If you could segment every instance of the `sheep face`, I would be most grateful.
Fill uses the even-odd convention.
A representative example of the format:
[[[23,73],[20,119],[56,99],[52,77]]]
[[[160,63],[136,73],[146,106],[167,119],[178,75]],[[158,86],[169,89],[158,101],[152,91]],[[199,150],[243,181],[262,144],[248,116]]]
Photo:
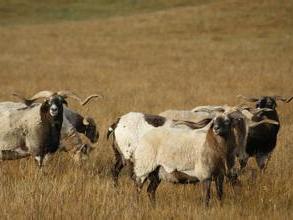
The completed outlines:
[[[42,111],[44,112],[48,112],[53,119],[56,119],[63,115],[63,105],[64,103],[67,104],[63,97],[56,95],[58,96],[53,96],[47,99],[42,105]]]
[[[230,132],[231,123],[231,119],[227,117],[221,116],[214,118],[213,127],[213,132],[217,135],[224,137],[226,137]]]
[[[60,96],[57,95],[55,96],[50,97],[43,102],[40,109],[40,113],[42,126],[41,135],[42,137],[40,138],[42,143],[40,143],[41,148],[36,153],[35,151],[36,156],[40,156],[40,161],[39,165],[42,166],[44,156],[49,153],[53,153],[57,151],[59,146],[60,140],[60,133],[63,121],[63,107],[64,99]]]
[[[229,149],[231,150],[241,158],[247,158],[248,156],[246,152],[245,148],[247,141],[247,127],[245,119],[243,115],[239,114],[239,112],[233,112],[231,113],[226,114],[219,116],[218,116],[214,119],[212,128],[214,133],[219,136],[225,139],[230,139]]]
[[[265,96],[263,97],[261,97],[256,103],[256,108],[267,108],[275,110],[275,109],[277,106],[276,101],[273,97]]]

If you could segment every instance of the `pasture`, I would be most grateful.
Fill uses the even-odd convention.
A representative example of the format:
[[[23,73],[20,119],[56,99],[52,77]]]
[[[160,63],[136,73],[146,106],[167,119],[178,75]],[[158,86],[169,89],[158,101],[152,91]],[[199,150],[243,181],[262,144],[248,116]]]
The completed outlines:
[[[114,1],[71,1],[49,1],[46,5],[33,0],[28,1],[15,0],[0,2],[0,78],[1,86],[0,97],[2,101],[15,100],[10,94],[16,91],[28,96],[40,90],[71,90],[84,97],[92,93],[101,93],[106,97],[81,108],[74,100],[69,100],[69,106],[95,118],[98,124],[101,136],[99,141],[89,160],[80,166],[76,165],[66,153],[59,153],[40,171],[33,158],[14,161],[1,161],[0,196],[1,219],[50,219],[54,218],[75,219],[261,219],[293,219],[293,147],[293,104],[279,103],[278,109],[281,123],[277,146],[265,174],[257,173],[254,179],[251,170],[256,168],[255,162],[251,160],[245,174],[240,177],[242,185],[234,189],[226,183],[224,187],[224,199],[221,205],[213,195],[209,209],[204,207],[201,201],[201,186],[161,184],[157,191],[157,209],[152,208],[145,193],[141,193],[141,200],[137,203],[133,183],[128,177],[125,170],[121,175],[119,188],[113,188],[110,169],[113,159],[113,154],[110,143],[106,139],[105,135],[109,125],[121,115],[130,111],[139,111],[157,114],[167,109],[191,109],[195,106],[209,104],[236,104],[242,102],[235,97],[239,94],[251,96],[270,95],[293,96],[293,1],[261,0],[248,1],[234,0],[197,1],[180,0],[136,1],[132,0]]]

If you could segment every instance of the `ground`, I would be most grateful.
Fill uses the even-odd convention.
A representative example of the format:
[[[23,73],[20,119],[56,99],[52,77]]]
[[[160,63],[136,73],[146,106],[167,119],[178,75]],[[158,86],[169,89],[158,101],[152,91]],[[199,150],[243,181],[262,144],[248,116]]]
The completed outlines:
[[[293,103],[288,104],[280,103],[278,107],[281,123],[277,146],[265,174],[256,173],[256,180],[251,170],[256,168],[255,161],[251,161],[245,174],[240,179],[243,186],[233,189],[225,183],[224,201],[220,204],[213,193],[210,208],[204,208],[202,204],[201,186],[184,186],[162,183],[157,192],[157,208],[153,209],[148,201],[146,193],[142,193],[140,201],[136,201],[134,186],[124,171],[121,176],[120,187],[114,190],[111,179],[110,168],[113,161],[113,154],[110,143],[106,140],[105,135],[108,128],[119,116],[130,111],[140,111],[157,114],[167,109],[191,109],[196,106],[210,104],[237,104],[243,102],[235,97],[239,94],[250,96],[273,95],[293,96],[293,2],[289,0],[256,0],[252,1],[230,0],[200,1],[167,0],[149,1],[143,0],[103,1],[85,0],[87,1],[51,0],[45,4],[38,1],[13,0],[0,2],[0,78],[1,86],[0,97],[2,101],[15,100],[10,94],[16,91],[28,96],[40,90],[71,90],[84,97],[92,93],[101,93],[105,97],[82,108],[73,100],[68,100],[71,107],[95,118],[99,126],[101,137],[89,161],[81,166],[76,165],[65,153],[57,154],[41,172],[32,158],[15,161],[2,161],[0,168],[1,177],[0,206],[2,218],[42,218],[137,219],[197,219],[201,218],[236,219],[292,219],[293,215],[293,161],[293,135]]]

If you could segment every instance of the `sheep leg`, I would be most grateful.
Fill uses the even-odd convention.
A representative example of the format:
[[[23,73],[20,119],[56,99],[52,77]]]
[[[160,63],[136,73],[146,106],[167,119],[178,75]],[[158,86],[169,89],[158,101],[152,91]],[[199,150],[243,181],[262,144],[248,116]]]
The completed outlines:
[[[112,175],[114,186],[115,187],[119,186],[118,185],[118,178],[120,173],[124,166],[122,156],[119,154],[115,154],[116,161],[111,171],[112,171]]]
[[[269,153],[265,166],[263,169],[263,174],[265,172],[268,166],[268,164],[271,160],[272,156],[272,153]]]
[[[147,192],[150,200],[153,207],[154,209],[156,206],[156,201],[155,194],[156,190],[159,185],[161,181],[159,177],[159,166],[157,169],[150,174],[148,178],[150,181],[149,185],[147,189]]]
[[[205,197],[204,203],[206,207],[208,207],[210,198],[210,192],[211,184],[211,180],[210,178],[205,180],[204,179],[203,185]]]
[[[35,157],[36,160],[38,164],[39,168],[42,168],[44,163],[44,157],[46,156],[42,155],[39,155]]]
[[[261,155],[257,154],[255,158],[258,166],[260,169],[261,170],[263,170],[264,169],[266,164],[266,160],[268,159],[268,155]]]
[[[240,170],[243,170],[247,165],[248,159],[250,158],[246,158],[246,159],[239,160],[240,166]]]
[[[217,194],[218,199],[221,200],[222,200],[223,192],[223,186],[224,176],[222,173],[218,175],[215,179]]]
[[[129,161],[131,160],[126,160],[126,165],[128,168],[128,172],[129,176],[131,179],[135,179],[134,170],[134,166],[133,162]]]
[[[133,179],[135,184],[136,192],[136,201],[139,202],[139,197],[144,184],[146,179],[146,177],[139,177],[135,176],[135,175],[134,173]]]
[[[42,165],[46,164],[52,157],[52,154],[49,153],[45,155],[43,159]],[[35,159],[37,162],[39,166],[40,157],[41,156],[35,156]]]
[[[262,172],[262,174],[264,174],[268,166],[269,161],[271,160],[272,155],[273,154],[269,153],[266,158],[266,162],[264,162],[264,164],[262,168],[260,168]]]
[[[228,179],[231,184],[234,185],[236,184],[238,179],[237,179],[238,177],[237,172],[234,167],[235,165],[235,158],[234,154],[230,153],[231,154],[228,154],[226,161],[228,171],[227,176]]]

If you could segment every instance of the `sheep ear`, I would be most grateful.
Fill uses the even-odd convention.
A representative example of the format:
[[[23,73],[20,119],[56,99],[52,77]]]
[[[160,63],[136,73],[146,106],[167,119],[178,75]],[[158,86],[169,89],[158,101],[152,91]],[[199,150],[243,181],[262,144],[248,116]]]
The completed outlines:
[[[67,106],[68,106],[68,102],[64,99],[63,100],[63,104]]]
[[[46,100],[42,103],[40,111],[43,113],[46,113],[49,109],[50,106],[49,105],[48,100]]]
[[[63,104],[67,106],[68,106],[68,103],[64,97],[60,96],[58,96],[59,99],[62,103]]]

